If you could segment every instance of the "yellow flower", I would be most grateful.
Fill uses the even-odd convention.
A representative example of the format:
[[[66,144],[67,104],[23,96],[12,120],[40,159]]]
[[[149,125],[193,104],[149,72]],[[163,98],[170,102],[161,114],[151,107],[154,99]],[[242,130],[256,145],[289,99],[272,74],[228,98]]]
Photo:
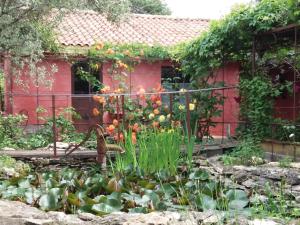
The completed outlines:
[[[191,111],[195,110],[195,104],[191,103],[189,105],[189,110]]]
[[[193,99],[193,103],[197,104],[195,103],[197,103],[197,99]]]
[[[185,108],[185,106],[181,104],[180,104],[178,108],[179,108],[179,110],[183,111]]]
[[[155,115],[152,113],[149,114],[149,118],[150,120],[154,119]]]
[[[163,115],[159,116],[159,122],[161,122],[161,123],[165,121],[165,117],[166,116]]]
[[[184,93],[188,91],[187,90],[183,88],[181,90],[180,88],[180,93]]]

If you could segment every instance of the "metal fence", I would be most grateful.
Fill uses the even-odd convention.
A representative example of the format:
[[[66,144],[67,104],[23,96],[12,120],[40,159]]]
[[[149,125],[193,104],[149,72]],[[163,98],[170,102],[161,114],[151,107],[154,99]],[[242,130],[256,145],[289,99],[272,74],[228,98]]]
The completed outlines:
[[[58,139],[58,132],[57,125],[58,119],[61,114],[73,123],[79,132],[87,133],[95,124],[99,124],[105,127],[112,123],[112,119],[117,119],[125,128],[128,124],[124,118],[135,109],[129,109],[128,99],[133,99],[139,101],[141,109],[147,105],[145,100],[138,100],[140,94],[136,93],[130,94],[96,94],[83,95],[61,94],[49,94],[11,93],[7,93],[3,95],[5,100],[4,114],[23,114],[27,116],[27,120],[22,124],[29,132],[33,132],[45,124],[45,121],[50,119],[53,121],[52,130],[53,134],[54,155],[56,155],[56,143]],[[193,90],[175,91],[151,93],[143,93],[143,95],[149,98],[154,94],[160,96],[163,106],[167,106],[171,121],[176,116],[178,104],[182,105],[185,109],[184,118],[180,118],[184,123],[185,130],[189,138],[194,134],[201,136],[211,135],[221,143],[232,140],[236,134],[236,128],[239,127],[245,129],[250,125],[247,121],[241,121],[239,118],[239,96],[237,87],[232,86],[230,87],[225,87]],[[193,103],[193,95],[200,92],[210,92],[211,96],[218,95],[224,97],[224,104],[220,104],[215,107],[222,112],[217,116],[212,117],[207,121],[197,119],[195,122],[192,118],[196,111],[190,110],[190,104]],[[107,102],[111,98],[115,99],[114,103],[109,106],[111,113],[107,113],[104,106],[95,101],[95,96],[105,98]],[[279,127],[291,125],[289,124],[268,124],[270,127],[270,136],[266,137],[271,140],[278,138],[275,134]],[[76,119],[68,112],[64,112],[65,108],[73,107],[77,113],[81,115],[81,119]],[[195,132],[192,127],[203,127],[203,123],[208,126],[205,133],[200,134],[199,129]],[[295,158],[300,157],[300,149],[294,148],[290,155]],[[97,116],[93,115],[93,110],[96,106],[99,110],[101,116]],[[291,138],[284,145],[291,144],[295,145],[295,139]],[[270,151],[272,155],[276,153],[273,143]],[[140,123],[149,124],[149,120],[146,118]],[[300,124],[293,123],[292,125],[300,128]],[[276,108],[280,111],[280,106]],[[203,106],[197,105],[201,108]]]

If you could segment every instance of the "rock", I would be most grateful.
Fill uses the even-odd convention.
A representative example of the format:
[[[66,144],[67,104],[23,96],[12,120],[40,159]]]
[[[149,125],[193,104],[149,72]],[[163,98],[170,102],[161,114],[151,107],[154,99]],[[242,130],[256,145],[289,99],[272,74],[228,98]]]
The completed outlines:
[[[13,168],[3,167],[1,171],[5,176],[11,177],[13,176],[18,177],[19,175],[18,171],[17,173],[15,169],[16,168]]]
[[[298,203],[300,203],[300,196],[296,196],[298,197],[295,197],[295,201]]]
[[[296,219],[291,221],[287,224],[290,225],[300,225],[300,219]]]
[[[56,148],[59,149],[67,149],[69,147],[69,143],[60,142],[56,142]],[[54,144],[52,143],[48,145],[47,148],[48,149],[53,149],[54,148]]]
[[[280,163],[279,165],[279,162],[270,162],[267,164],[265,165],[267,166],[270,167],[268,166],[273,167],[279,167]]]
[[[55,224],[53,220],[47,219],[26,219],[25,222],[26,225],[53,225]]]
[[[4,151],[16,151],[16,149],[8,147],[5,147],[0,150]]]
[[[291,168],[300,169],[300,163],[298,162],[294,162],[290,164],[290,166]]]
[[[267,202],[268,201],[268,197],[264,196],[265,195],[260,195],[256,194],[256,195],[250,197],[250,203],[254,204],[263,203]]]
[[[250,179],[248,180],[247,180],[241,184],[244,186],[251,189],[257,186],[256,185],[256,184],[254,180]]]
[[[248,225],[249,223],[248,219],[244,217],[236,217],[238,218],[233,218],[228,220],[226,224],[229,225]]]
[[[272,220],[264,219],[262,220],[256,219],[252,221],[249,221],[248,224],[251,225],[280,225],[280,223],[278,223]]]
[[[292,190],[298,192],[300,192],[300,185],[295,185],[297,186],[292,186]]]
[[[225,215],[223,212],[213,211],[213,214],[210,216],[203,220],[202,224],[205,225],[219,224],[223,224],[222,223],[224,219],[224,215]]]

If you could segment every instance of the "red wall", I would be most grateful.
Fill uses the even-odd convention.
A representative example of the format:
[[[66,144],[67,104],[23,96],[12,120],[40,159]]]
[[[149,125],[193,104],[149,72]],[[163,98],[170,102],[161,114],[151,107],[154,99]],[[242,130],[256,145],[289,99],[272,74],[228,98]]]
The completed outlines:
[[[20,86],[15,83],[12,84],[12,95],[13,95],[12,101],[6,99],[6,104],[10,113],[28,112],[28,124],[32,125],[42,123],[42,121],[38,119],[36,112],[37,107],[41,107],[47,110],[47,113],[44,113],[43,116],[51,115],[52,111],[52,99],[51,95],[55,94],[58,95],[55,100],[56,112],[58,112],[62,109],[71,106],[71,100],[69,95],[71,94],[71,66],[67,61],[59,60],[46,59],[40,64],[48,70],[46,71],[51,71],[51,66],[55,65],[57,67],[57,71],[54,75],[54,82],[52,88],[47,88],[42,85],[38,86],[28,81],[28,77],[22,74],[22,79],[26,79],[29,86],[25,88]],[[11,90],[11,85],[8,83],[6,90],[9,94]],[[12,108],[10,103],[11,101],[12,103]]]
[[[37,118],[36,110],[38,106],[45,108],[48,112],[48,115],[52,115],[52,106],[51,95],[61,95],[56,97],[56,106],[57,112],[63,108],[72,106],[72,100],[71,96],[72,92],[71,65],[68,61],[47,58],[41,65],[45,66],[49,71],[52,64],[56,65],[58,70],[54,75],[54,83],[52,89],[42,87],[37,87],[31,84],[27,90],[27,91],[15,84],[12,85],[12,95],[19,95],[12,98],[13,106],[10,112],[14,113],[18,113],[24,110],[28,112],[29,116],[28,124],[31,125],[42,123],[42,121]],[[161,82],[161,66],[166,66],[171,64],[167,61],[160,61],[151,63],[147,62],[142,62],[136,66],[133,72],[129,73],[128,82],[131,81],[131,93],[136,93],[142,86],[146,91],[158,86]],[[215,136],[226,136],[226,128],[229,123],[232,136],[237,125],[239,110],[239,106],[234,97],[238,97],[238,92],[235,88],[228,90],[224,90],[224,94],[226,98],[224,106],[224,112],[225,124],[218,124],[215,128],[211,128],[211,134]],[[223,75],[226,86],[234,86],[238,84],[239,78],[239,64],[229,64],[223,69],[216,71],[214,81],[223,81]],[[110,86],[112,90],[117,87],[108,71],[110,64],[105,64],[103,67],[103,83]],[[223,116],[213,119],[217,122],[223,122]],[[7,86],[7,92],[11,91],[9,83]],[[5,104],[10,105],[8,99]],[[104,122],[109,119],[105,116]],[[40,97],[33,96],[38,94]],[[90,112],[85,112],[89,114]]]
[[[237,122],[239,121],[239,103],[235,100],[239,95],[238,88],[233,88],[229,89],[225,89],[224,91],[215,91],[225,96],[224,107],[220,105],[220,109],[224,112],[219,117],[213,118],[213,121],[217,123],[216,127],[210,128],[210,132],[212,136],[225,136],[229,135],[229,130],[231,135],[235,135],[235,130],[238,126]],[[239,82],[239,73],[240,69],[239,64],[235,63],[228,63],[225,67],[220,69],[215,72],[214,79],[209,82],[225,82],[224,86],[237,86]]]
[[[171,64],[167,62],[162,62],[160,61],[151,63],[149,62],[143,61],[143,62],[137,65],[132,72],[128,72],[127,83],[128,86],[131,87],[131,93],[135,93],[142,87],[146,90],[150,90],[155,87],[161,83],[161,66],[164,65]],[[103,83],[111,87],[111,89],[115,89],[119,87],[118,86],[114,81],[112,77],[109,73],[109,71],[111,64],[105,64],[103,67]]]

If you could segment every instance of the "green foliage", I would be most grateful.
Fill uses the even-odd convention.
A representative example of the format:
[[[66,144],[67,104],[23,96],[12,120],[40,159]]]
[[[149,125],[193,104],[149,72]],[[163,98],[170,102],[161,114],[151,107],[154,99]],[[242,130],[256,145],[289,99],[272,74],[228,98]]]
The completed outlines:
[[[137,143],[138,151],[137,151],[136,147],[132,141],[131,132],[125,134],[125,145],[124,143],[125,154],[117,156],[116,165],[116,170],[120,172],[131,166],[135,170],[140,170],[146,174],[150,174],[163,171],[169,173],[167,174],[175,175],[181,158],[180,146],[182,141],[180,133],[178,130],[171,130],[162,132],[158,130],[148,130],[140,133]]]
[[[27,118],[23,115],[9,115],[5,116],[0,113],[0,148],[6,147],[10,147],[18,149],[34,149],[44,147],[53,142],[53,118],[40,116],[39,119],[44,121],[43,127],[34,133],[25,133],[23,126]],[[77,132],[71,119],[72,118],[78,118],[78,114],[74,110],[73,108],[66,108],[58,114],[56,118],[57,137],[57,141],[64,141],[69,142],[73,141],[77,142],[82,139],[82,134],[78,133]],[[40,108],[38,112],[40,115],[47,112],[45,110]]]
[[[5,199],[21,201],[40,208],[46,211],[63,211],[68,213],[89,212],[100,216],[118,211],[146,213],[154,211],[177,210],[193,210],[197,209],[201,211],[211,209],[218,209],[232,211],[243,211],[248,205],[248,199],[243,191],[230,189],[223,187],[219,182],[212,180],[207,172],[202,170],[196,170],[192,173],[188,174],[178,174],[177,179],[162,172],[146,176],[142,176],[131,170],[121,176],[104,176],[93,170],[89,171],[76,170],[66,168],[57,172],[29,173],[16,176],[11,176],[7,179],[0,179],[0,196]],[[221,201],[224,204],[216,204]]]
[[[51,71],[40,65],[41,60],[44,56],[44,52],[57,52],[59,49],[53,28],[59,23],[61,18],[67,13],[74,9],[81,8],[86,5],[86,1],[82,0],[70,0],[66,1],[54,0],[34,0],[30,1],[16,0],[14,1],[3,1],[0,5],[0,53],[9,55],[12,60],[12,65],[10,73],[13,77],[14,82],[18,85],[26,88],[32,83],[42,85],[49,87],[53,79],[52,74],[57,71],[54,65]],[[127,0],[118,1],[114,0],[88,0],[93,5],[95,10],[103,14],[109,19],[113,21],[119,21],[129,10],[129,4]],[[21,77],[20,70],[24,70]],[[25,69],[23,68],[29,66]]]
[[[29,171],[30,173],[30,166],[20,161],[17,161],[9,156],[3,155],[1,156],[0,157],[0,175],[1,177],[14,176],[26,175]]]
[[[23,115],[4,115],[0,113],[0,148],[6,147],[10,147],[17,148],[21,143],[20,139],[23,137],[24,133],[23,134],[22,124],[27,118]]]
[[[283,157],[283,158],[279,160],[279,166],[282,168],[290,168],[291,166],[291,164],[293,161],[292,157],[288,156],[287,156]]]
[[[68,142],[72,141],[77,140],[80,135],[76,131],[75,127],[73,123],[72,118],[78,119],[81,116],[71,107],[68,108],[64,108],[56,117],[55,120],[57,132],[56,136],[57,134],[58,141],[64,141]],[[37,132],[33,135],[38,139],[40,138],[38,137],[43,137],[46,142],[44,143],[49,143],[53,142],[53,125],[54,119],[51,115],[51,117],[45,117],[41,116],[38,118],[42,120],[45,122],[42,128]],[[38,109],[39,114],[41,115],[47,112],[43,109],[42,108]]]
[[[285,193],[284,192],[284,191],[287,187],[284,181],[285,180],[282,180],[279,187],[279,190],[274,190],[270,184],[266,182],[265,192],[267,197],[265,201],[263,201],[257,200],[253,202],[252,211],[254,216],[263,218],[270,217],[278,218],[287,220],[288,221],[292,219],[290,218],[299,218],[300,214],[300,210],[298,206],[297,208],[297,203],[294,202],[293,197]]]
[[[297,0],[263,0],[256,4],[241,5],[237,7],[227,16],[222,20],[212,22],[209,30],[196,40],[186,47],[186,53],[183,57],[183,68],[185,72],[195,78],[203,76],[206,76],[214,70],[222,65],[224,61],[238,61],[242,63],[248,62],[252,47],[252,42],[255,34],[259,32],[266,31],[276,27],[298,22],[300,18],[298,13],[299,11],[297,7],[294,7],[295,4],[299,4]]]
[[[127,62],[135,62],[141,59],[153,60],[164,59],[169,59],[170,55],[169,51],[175,52],[174,47],[166,47],[159,45],[150,46],[145,44],[134,43],[126,44],[122,44],[116,45],[118,44],[104,43],[99,43],[94,46],[90,49],[88,54],[91,59],[95,59],[97,62],[101,62],[105,60],[111,60],[115,61],[119,60]]]
[[[256,76],[247,78],[241,79],[239,87],[240,87],[240,96],[242,96],[240,106],[240,115],[248,124],[240,129],[243,135],[250,134],[255,138],[260,139],[270,136],[272,130],[270,125],[274,120],[273,115],[274,99],[279,96],[284,90],[288,89],[290,85],[289,83],[281,84],[274,84],[270,78],[262,74],[257,74]]]
[[[254,77],[250,76],[251,52],[252,54],[253,41],[257,34],[282,26],[289,24],[300,22],[299,5],[299,0],[262,0],[255,4],[251,3],[246,5],[241,5],[232,10],[230,14],[220,21],[213,21],[210,26],[209,30],[187,46],[185,54],[181,55],[184,72],[192,77],[193,82],[196,87],[202,87],[199,81],[208,81],[205,78],[212,76],[214,71],[227,63],[231,61],[240,63],[242,74],[240,81],[241,113],[242,119],[251,124],[243,129],[242,134],[251,134],[256,138],[260,139],[269,136],[271,130],[269,125],[272,121],[273,107],[274,99],[285,92],[291,92],[291,83],[287,82],[281,82],[285,73],[293,70],[299,73],[299,57],[297,57],[297,63],[294,65],[295,50],[289,46],[293,46],[293,38],[289,39],[283,38],[274,40],[274,36],[265,37],[256,42],[262,41],[268,43],[269,49],[262,48],[255,52],[257,74]],[[277,75],[280,79],[276,81],[271,81],[271,75]]]
[[[222,155],[222,160],[225,165],[240,165],[238,164],[247,165],[258,165],[263,163],[263,151],[257,141],[251,138],[246,138],[248,139],[241,140],[237,147],[231,152],[230,153],[223,156]]]
[[[133,13],[142,14],[164,15],[170,15],[171,13],[171,12],[167,5],[161,0],[130,0],[131,6],[131,10],[129,10]]]

